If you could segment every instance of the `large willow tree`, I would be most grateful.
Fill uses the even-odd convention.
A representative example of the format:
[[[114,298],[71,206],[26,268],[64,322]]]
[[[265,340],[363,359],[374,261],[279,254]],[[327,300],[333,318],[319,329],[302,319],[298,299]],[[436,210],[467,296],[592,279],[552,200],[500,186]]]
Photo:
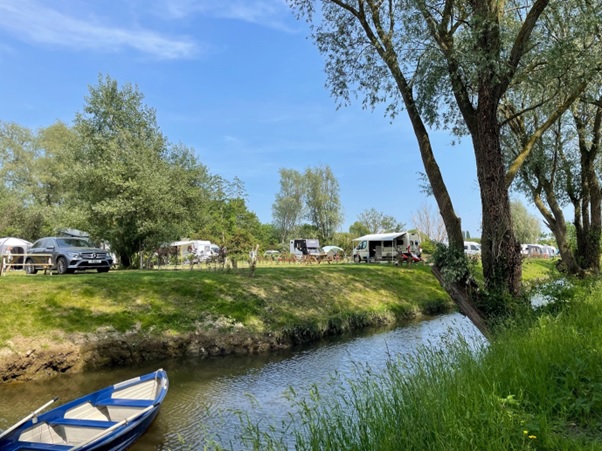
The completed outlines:
[[[599,53],[598,27],[600,20],[600,3],[586,0],[513,0],[288,0],[293,8],[310,22],[314,40],[326,58],[327,81],[334,95],[346,104],[354,95],[363,94],[365,107],[385,101],[392,116],[405,109],[410,119],[430,185],[446,227],[450,247],[459,251],[463,246],[462,228],[433,152],[428,127],[446,127],[472,138],[482,205],[482,262],[488,296],[466,291],[469,275],[456,272],[453,280],[440,278],[460,307],[484,333],[488,333],[487,318],[508,311],[508,299],[516,298],[521,292],[521,263],[519,246],[513,234],[508,187],[539,137],[583,90],[597,67],[589,61]],[[530,105],[516,105],[517,114],[545,104],[551,112],[506,169],[501,146],[502,104],[509,94],[528,85],[534,75],[540,84],[555,86]],[[571,20],[583,24],[564,34],[548,28],[551,16],[568,13]],[[590,53],[584,53],[579,40],[584,33],[591,37]]]

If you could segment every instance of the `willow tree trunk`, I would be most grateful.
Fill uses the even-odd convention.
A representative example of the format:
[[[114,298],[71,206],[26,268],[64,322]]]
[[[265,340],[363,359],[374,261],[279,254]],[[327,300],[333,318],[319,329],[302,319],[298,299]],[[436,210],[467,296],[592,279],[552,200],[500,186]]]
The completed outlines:
[[[482,235],[481,246],[483,270],[487,290],[493,294],[508,294],[514,297],[520,295],[522,270],[521,265],[520,246],[515,239],[512,224],[509,196],[505,181],[505,171],[500,142],[500,129],[497,117],[497,98],[490,88],[482,84],[479,94],[479,102],[475,132],[473,134],[473,143],[477,165],[477,174],[481,192],[482,214]],[[496,314],[496,306],[487,306],[488,313]]]

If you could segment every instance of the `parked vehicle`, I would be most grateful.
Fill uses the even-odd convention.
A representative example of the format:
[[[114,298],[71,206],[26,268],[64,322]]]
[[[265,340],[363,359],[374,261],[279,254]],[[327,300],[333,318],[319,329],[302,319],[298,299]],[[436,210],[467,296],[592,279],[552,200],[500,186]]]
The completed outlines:
[[[421,251],[419,235],[411,233],[407,232],[398,232],[378,234],[370,234],[352,240],[357,243],[353,251],[352,255],[354,262],[370,262],[393,261],[397,259],[398,254],[402,253],[411,253],[420,258]]]
[[[0,434],[0,450],[12,451],[25,450],[37,451],[46,450],[64,451],[69,450],[108,450],[115,451],[127,449],[144,434],[159,412],[160,406],[167,393],[169,383],[166,372],[161,369],[154,372],[110,386],[67,403],[45,413],[37,415],[54,402],[56,398],[50,401],[5,431]]]
[[[290,254],[295,256],[299,260],[308,255],[318,256],[322,254],[322,251],[318,239],[295,239],[290,241],[290,248],[289,250]]]
[[[465,241],[464,244],[464,251],[466,255],[480,255],[481,253],[481,248],[480,244],[475,242],[469,241]]]
[[[190,262],[191,258],[194,263],[201,263],[219,255],[220,247],[206,240],[184,240],[171,243],[170,246],[176,248],[175,254],[177,255],[180,262]]]
[[[27,252],[25,260],[25,266],[27,274],[36,274],[38,270],[45,269],[50,260],[51,270],[55,270],[60,274],[72,273],[76,271],[95,269],[99,272],[108,272],[113,264],[113,259],[110,253],[103,249],[91,246],[89,242],[83,238],[69,237],[46,237],[37,240]]]
[[[278,258],[280,255],[280,251],[276,250],[266,250],[263,255],[265,258],[272,259],[272,260]]]

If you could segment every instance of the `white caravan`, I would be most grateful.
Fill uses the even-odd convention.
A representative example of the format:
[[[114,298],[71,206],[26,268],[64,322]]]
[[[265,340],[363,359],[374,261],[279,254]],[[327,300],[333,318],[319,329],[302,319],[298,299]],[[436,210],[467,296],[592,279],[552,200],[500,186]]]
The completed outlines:
[[[170,246],[177,248],[178,259],[182,262],[190,262],[191,258],[195,263],[204,262],[210,258],[219,255],[220,247],[206,240],[185,240],[171,243]]]
[[[408,249],[415,255],[420,256],[421,251],[419,235],[406,232],[394,232],[392,233],[370,234],[352,240],[357,243],[353,250],[352,254],[354,262],[369,262],[392,261],[396,259],[399,253],[407,253]]]

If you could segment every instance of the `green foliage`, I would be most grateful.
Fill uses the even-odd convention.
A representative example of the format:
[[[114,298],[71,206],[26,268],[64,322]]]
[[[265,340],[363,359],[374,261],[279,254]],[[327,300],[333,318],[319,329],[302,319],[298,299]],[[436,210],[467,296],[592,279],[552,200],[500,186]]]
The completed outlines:
[[[180,202],[173,203],[173,197],[169,195],[172,180],[168,164],[164,157],[166,152],[166,142],[157,125],[154,111],[142,103],[143,96],[136,87],[126,84],[120,89],[117,82],[108,77],[99,77],[98,87],[90,87],[90,94],[82,112],[76,115],[75,126],[81,137],[81,141],[73,171],[73,182],[76,187],[76,196],[82,207],[92,235],[110,242],[112,248],[119,256],[123,265],[128,267],[133,254],[146,248],[158,247],[164,242],[178,238],[177,226],[184,217]]]
[[[436,250],[438,244],[434,242],[427,238],[428,239],[425,239],[420,243],[423,251],[423,253],[430,255],[434,254]]]
[[[356,238],[369,234],[370,234],[370,230],[367,225],[363,223],[360,221],[355,221],[349,228],[349,233]]]
[[[364,226],[364,230],[368,230],[368,233],[378,233],[401,232],[405,230],[405,224],[397,221],[394,217],[390,216],[371,208],[363,211],[358,216],[358,220],[357,222]]]
[[[519,200],[515,200],[510,203],[514,231],[516,238],[519,243],[537,243],[541,232],[539,219],[529,213],[523,204]]]
[[[277,195],[272,207],[272,215],[274,224],[277,230],[279,230],[281,242],[285,242],[292,237],[299,225],[300,220],[304,217],[305,213],[304,197],[306,190],[306,186],[304,178],[302,174],[295,170],[289,169],[280,169],[280,191]]]
[[[48,127],[40,129],[35,133],[14,123],[0,123],[0,178],[2,182],[0,189],[0,209],[3,213],[0,223],[0,235],[5,236],[16,236],[32,241],[44,235],[54,234],[63,227],[73,227],[80,218],[77,207],[71,203],[71,187],[69,183],[70,155],[76,140],[74,132],[60,121]]]
[[[432,257],[434,264],[439,267],[446,283],[451,284],[468,281],[473,279],[471,273],[474,269],[476,265],[475,261],[467,258],[462,248],[449,247],[441,243],[436,243]]]
[[[282,243],[294,238],[317,238],[323,242],[330,242],[343,219],[342,208],[340,204],[339,184],[328,166],[314,168],[308,167],[303,174],[295,170],[280,169],[280,190],[272,207],[274,225],[279,230]],[[300,223],[303,218],[309,220],[312,231],[309,235]]]
[[[307,189],[305,197],[307,212],[306,218],[309,219],[311,224],[317,228],[318,238],[323,242],[329,241],[333,236],[343,219],[342,207],[340,201],[339,184],[328,164],[320,167],[306,169],[304,176],[307,185]]]

